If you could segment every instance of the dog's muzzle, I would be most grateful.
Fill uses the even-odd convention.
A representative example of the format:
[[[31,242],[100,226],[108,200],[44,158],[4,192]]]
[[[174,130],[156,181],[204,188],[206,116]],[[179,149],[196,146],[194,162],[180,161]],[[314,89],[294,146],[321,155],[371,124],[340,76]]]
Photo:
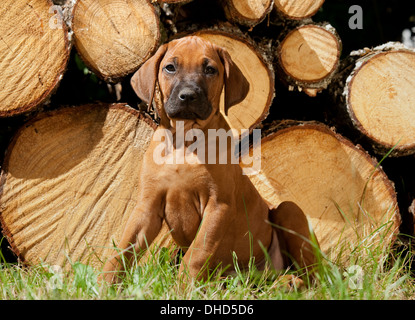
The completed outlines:
[[[195,119],[199,119],[204,120],[208,118],[212,111],[212,107],[207,97],[206,91],[200,86],[195,83],[180,83],[174,87],[164,107],[168,117],[172,119],[186,119],[190,120]]]

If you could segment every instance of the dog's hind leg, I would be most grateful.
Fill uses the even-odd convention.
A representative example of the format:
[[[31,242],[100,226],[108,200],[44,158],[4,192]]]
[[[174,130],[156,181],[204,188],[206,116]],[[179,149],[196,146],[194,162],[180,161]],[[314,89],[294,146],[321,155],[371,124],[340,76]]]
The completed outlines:
[[[307,218],[303,212],[295,203],[288,201],[281,203],[279,206],[269,211],[269,220],[274,228],[277,232],[281,250],[284,257],[285,255],[285,267],[289,267],[289,261],[294,264],[294,266],[300,269],[306,268],[307,273],[311,272],[318,260],[315,253],[319,243],[313,243],[313,239],[318,240],[311,235],[310,229]]]

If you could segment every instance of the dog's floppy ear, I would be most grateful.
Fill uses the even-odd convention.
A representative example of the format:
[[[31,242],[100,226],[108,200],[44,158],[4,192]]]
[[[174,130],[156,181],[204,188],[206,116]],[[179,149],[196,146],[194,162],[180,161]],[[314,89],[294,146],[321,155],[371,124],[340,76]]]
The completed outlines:
[[[165,45],[160,46],[154,55],[144,63],[132,77],[131,80],[131,85],[138,97],[142,100],[149,105],[151,105],[154,96],[155,86],[157,80],[160,63],[164,56],[167,50],[168,44],[163,44]]]
[[[225,86],[225,114],[228,115],[228,109],[232,106],[244,100],[247,95],[249,91],[249,83],[241,71],[238,67],[232,60],[228,52],[225,49],[217,47],[217,51],[219,56],[224,66],[225,72],[224,76],[225,78],[224,84]]]

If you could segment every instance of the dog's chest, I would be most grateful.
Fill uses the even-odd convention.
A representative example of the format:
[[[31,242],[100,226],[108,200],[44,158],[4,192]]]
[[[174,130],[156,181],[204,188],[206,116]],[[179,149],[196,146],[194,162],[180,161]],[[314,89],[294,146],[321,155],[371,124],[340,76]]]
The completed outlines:
[[[204,212],[208,202],[214,198],[214,183],[207,171],[200,167],[184,166],[170,167],[169,182],[166,186],[166,193],[164,214],[167,224],[172,232],[172,236],[178,244],[184,247],[190,245],[196,234],[203,217]]]

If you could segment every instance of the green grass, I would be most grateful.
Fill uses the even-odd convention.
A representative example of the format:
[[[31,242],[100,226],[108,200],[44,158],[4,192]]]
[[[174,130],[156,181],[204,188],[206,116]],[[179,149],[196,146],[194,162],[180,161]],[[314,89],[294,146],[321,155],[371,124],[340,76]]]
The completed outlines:
[[[240,299],[303,299],[324,300],[353,299],[415,299],[415,278],[410,268],[415,251],[407,245],[405,250],[376,246],[361,241],[347,257],[337,257],[331,260],[321,254],[315,280],[306,288],[287,287],[274,272],[259,272],[252,268],[245,272],[238,270],[236,274],[225,278],[213,277],[208,281],[198,281],[177,277],[178,267],[171,259],[171,250],[164,248],[151,252],[148,262],[125,271],[121,283],[114,285],[97,285],[97,277],[100,271],[79,262],[72,263],[69,270],[65,271],[43,264],[30,267],[3,262],[0,266],[0,299],[207,299],[211,300]]]

